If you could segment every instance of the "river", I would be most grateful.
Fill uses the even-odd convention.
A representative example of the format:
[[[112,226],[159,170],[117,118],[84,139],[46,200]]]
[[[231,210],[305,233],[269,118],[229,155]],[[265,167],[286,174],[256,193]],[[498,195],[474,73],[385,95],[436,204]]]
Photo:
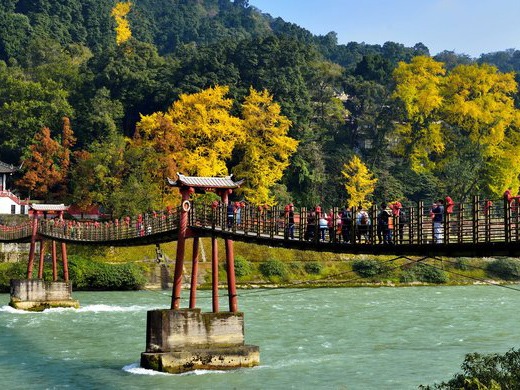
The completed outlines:
[[[172,375],[143,370],[138,367],[139,357],[145,346],[146,311],[155,308],[168,308],[170,300],[169,295],[148,291],[122,292],[76,292],[73,296],[81,302],[81,309],[55,309],[40,313],[28,313],[16,311],[7,306],[10,296],[0,293],[0,376],[3,389],[215,389],[415,389],[420,385],[448,379],[458,370],[465,354],[471,352],[504,352],[520,344],[519,292],[491,286],[466,286],[462,287],[358,288],[340,288],[305,290],[258,290],[240,291],[239,308],[245,312],[247,343],[261,346],[261,367],[223,372],[198,371],[190,374]],[[200,306],[205,310],[210,308],[209,291],[200,292]],[[221,307],[225,307],[225,299],[221,299]]]

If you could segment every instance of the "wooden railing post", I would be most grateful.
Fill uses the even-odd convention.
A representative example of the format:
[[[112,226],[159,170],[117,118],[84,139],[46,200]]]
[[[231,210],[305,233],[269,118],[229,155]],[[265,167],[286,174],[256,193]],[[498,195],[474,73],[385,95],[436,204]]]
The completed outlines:
[[[506,197],[504,197],[504,234],[505,242],[508,243],[511,241],[511,227],[510,222],[511,218],[510,217],[511,209],[509,199]]]
[[[458,243],[462,243],[463,241],[463,235],[464,229],[463,231],[464,223],[464,205],[463,203],[459,203],[458,214],[458,225],[457,227]]]
[[[423,241],[423,212],[424,206],[422,201],[419,201],[417,206],[418,210],[417,215],[417,243],[422,245]]]
[[[409,237],[408,242],[409,244],[413,244],[414,240],[414,235],[415,227],[414,220],[415,216],[414,207],[412,206],[413,207],[409,207],[408,218],[408,223]]]
[[[473,200],[472,214],[473,232],[473,243],[478,243],[479,239],[479,197],[474,195]]]

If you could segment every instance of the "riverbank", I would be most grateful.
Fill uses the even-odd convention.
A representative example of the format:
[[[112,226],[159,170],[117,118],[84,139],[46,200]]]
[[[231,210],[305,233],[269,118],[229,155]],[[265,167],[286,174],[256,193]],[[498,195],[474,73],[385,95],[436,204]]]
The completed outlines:
[[[520,279],[520,260],[507,258],[462,258],[424,259],[417,257],[406,258],[387,256],[356,255],[303,251],[267,247],[236,242],[235,247],[235,270],[238,286],[242,288],[283,288],[296,287],[300,288],[323,287],[400,287],[442,285],[468,285],[490,283],[509,283]],[[157,247],[152,245],[132,248],[114,248],[71,246],[69,250],[70,258],[70,274],[76,290],[125,290],[145,288],[162,289],[171,288],[176,248],[176,243],[167,243]],[[202,239],[198,278],[200,289],[211,288],[211,267],[209,253],[211,248],[209,239]],[[9,292],[9,278],[23,278],[25,274],[25,261],[17,263],[0,263],[0,291]],[[184,282],[189,283],[191,276],[191,247],[187,246],[184,274]],[[224,250],[219,252],[219,278],[224,284],[226,279]],[[52,277],[50,256],[45,257],[44,278],[49,281]],[[219,247],[225,246],[219,239]]]

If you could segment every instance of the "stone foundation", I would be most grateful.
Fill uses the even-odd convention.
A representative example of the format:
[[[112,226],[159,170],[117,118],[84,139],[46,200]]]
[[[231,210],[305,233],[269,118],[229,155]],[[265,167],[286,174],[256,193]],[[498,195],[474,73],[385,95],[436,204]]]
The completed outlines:
[[[157,310],[149,311],[147,317],[147,332],[146,351],[141,356],[141,367],[164,372],[179,373],[197,369],[222,370],[257,366],[259,362],[259,347],[244,345],[244,317],[243,313],[222,312],[218,313],[201,313],[200,309],[182,309],[178,310]]]
[[[42,311],[49,308],[64,307],[70,307],[79,308],[79,301],[72,299],[72,287],[71,283],[61,282],[46,282],[42,280],[11,280],[11,300],[9,304],[16,309],[32,311]]]

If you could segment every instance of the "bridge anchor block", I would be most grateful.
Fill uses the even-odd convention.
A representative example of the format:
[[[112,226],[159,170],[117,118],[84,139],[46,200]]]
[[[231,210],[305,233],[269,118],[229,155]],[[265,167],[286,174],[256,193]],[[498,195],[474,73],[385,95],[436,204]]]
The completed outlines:
[[[217,370],[235,369],[242,367],[251,367],[259,365],[259,347],[244,344],[244,313],[236,312],[202,313],[200,309],[179,309],[175,310],[157,310],[149,311],[147,317],[147,331],[146,352],[141,354],[141,367],[171,373],[180,373],[198,369]]]
[[[41,280],[11,280],[11,299],[9,305],[19,310],[36,311],[42,311],[49,308],[64,307],[68,307],[79,308],[79,301],[72,299],[72,287],[71,283],[65,282],[48,282]]]

